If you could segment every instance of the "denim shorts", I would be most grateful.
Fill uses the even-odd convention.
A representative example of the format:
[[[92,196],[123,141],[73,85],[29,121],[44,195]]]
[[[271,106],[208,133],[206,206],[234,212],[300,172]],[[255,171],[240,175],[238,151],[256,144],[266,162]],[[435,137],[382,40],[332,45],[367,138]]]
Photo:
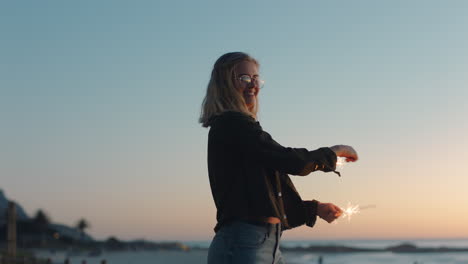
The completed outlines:
[[[246,221],[239,221],[235,220],[222,226],[215,235],[211,243],[208,254],[208,264],[284,264],[281,253],[279,249],[279,245],[282,232],[281,229],[281,224],[257,223],[253,223]]]

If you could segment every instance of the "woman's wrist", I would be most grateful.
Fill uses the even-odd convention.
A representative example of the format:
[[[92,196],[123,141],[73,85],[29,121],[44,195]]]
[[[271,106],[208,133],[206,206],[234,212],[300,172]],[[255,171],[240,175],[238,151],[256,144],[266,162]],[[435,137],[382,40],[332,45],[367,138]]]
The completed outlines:
[[[305,213],[305,224],[310,227],[313,227],[315,224],[317,217],[318,201],[314,200],[310,200],[306,201],[303,201]]]

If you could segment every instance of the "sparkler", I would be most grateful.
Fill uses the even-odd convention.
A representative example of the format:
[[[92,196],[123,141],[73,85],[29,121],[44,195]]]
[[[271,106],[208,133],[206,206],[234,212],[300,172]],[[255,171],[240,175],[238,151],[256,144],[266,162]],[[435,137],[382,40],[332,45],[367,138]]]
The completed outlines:
[[[360,212],[360,208],[359,205],[352,205],[349,201],[348,204],[346,208],[342,208],[343,213],[342,216],[343,217],[348,219],[348,221],[350,221],[352,216]]]
[[[346,158],[344,157],[337,157],[336,168],[337,169],[341,170],[344,166],[346,163]]]
[[[357,204],[356,205],[352,205],[349,201],[348,204],[346,208],[341,208],[341,209],[343,212],[342,217],[347,218],[349,222],[350,221],[352,216],[357,214],[361,212],[361,210],[372,208],[374,208],[377,206],[375,205],[369,205],[361,206]]]

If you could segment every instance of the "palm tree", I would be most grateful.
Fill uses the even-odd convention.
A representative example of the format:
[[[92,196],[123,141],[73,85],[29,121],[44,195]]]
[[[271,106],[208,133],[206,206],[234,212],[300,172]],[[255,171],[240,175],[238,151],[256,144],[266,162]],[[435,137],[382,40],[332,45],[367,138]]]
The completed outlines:
[[[84,233],[85,229],[86,229],[90,227],[90,225],[87,220],[86,220],[83,218],[81,219],[77,222],[76,227],[79,231],[80,229],[81,236],[81,240],[83,240],[85,232]]]
[[[50,219],[41,208],[36,213],[34,220],[33,220],[41,235],[41,244],[44,245],[45,245],[46,241],[46,233],[49,225],[51,221],[50,220]]]

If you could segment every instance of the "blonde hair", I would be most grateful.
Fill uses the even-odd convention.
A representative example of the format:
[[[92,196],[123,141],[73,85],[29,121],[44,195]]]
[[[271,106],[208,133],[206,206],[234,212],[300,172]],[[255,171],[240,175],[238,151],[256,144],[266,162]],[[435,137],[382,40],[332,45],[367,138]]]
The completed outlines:
[[[205,97],[202,103],[201,112],[199,120],[203,127],[210,127],[210,119],[215,116],[227,111],[235,111],[244,113],[251,116],[256,119],[258,110],[258,100],[256,97],[256,103],[252,109],[248,109],[248,108],[243,97],[238,91],[235,86],[233,77],[235,73],[235,68],[240,62],[247,61],[255,63],[259,68],[259,63],[254,58],[247,54],[242,52],[231,52],[223,55],[215,62],[207,88]]]

